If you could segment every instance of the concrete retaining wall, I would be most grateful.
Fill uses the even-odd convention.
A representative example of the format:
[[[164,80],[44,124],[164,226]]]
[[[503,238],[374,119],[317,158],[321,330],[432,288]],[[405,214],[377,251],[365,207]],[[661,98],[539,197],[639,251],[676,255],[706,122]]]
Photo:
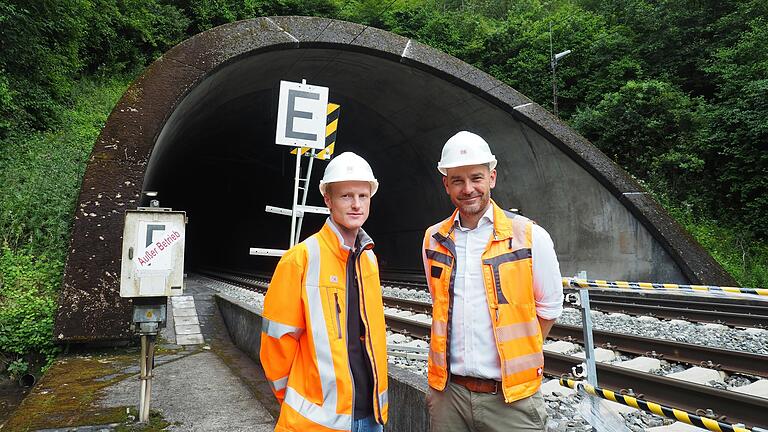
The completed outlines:
[[[393,432],[423,432],[429,430],[429,423],[425,399],[428,386],[426,378],[389,364],[389,419],[385,430]],[[216,301],[231,338],[236,345],[258,363],[259,359],[261,328],[261,310],[228,296],[221,294],[215,294]]]

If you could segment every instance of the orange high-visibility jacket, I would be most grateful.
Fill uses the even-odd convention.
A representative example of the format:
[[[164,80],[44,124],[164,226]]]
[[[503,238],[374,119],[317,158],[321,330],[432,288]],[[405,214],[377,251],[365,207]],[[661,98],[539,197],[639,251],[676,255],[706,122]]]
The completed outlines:
[[[343,242],[337,230],[328,221],[320,231],[289,250],[281,259],[275,271],[265,298],[261,338],[260,359],[273,391],[282,405],[275,431],[327,431],[350,430],[353,422],[354,387],[347,349],[347,288],[354,286],[347,274],[347,261],[351,252],[343,246]],[[379,423],[385,424],[388,410],[386,332],[377,261],[372,249],[373,243],[361,229],[360,246],[362,252],[356,258],[355,271],[358,278],[360,313],[365,329],[365,345],[373,373],[373,414]]]
[[[533,395],[540,387],[543,368],[543,339],[536,313],[532,276],[531,239],[533,222],[526,218],[503,210],[492,201],[494,216],[494,233],[481,257],[484,286],[495,335],[497,351],[500,359],[503,392],[506,403],[510,403]],[[450,217],[426,230],[423,246],[425,253],[425,271],[433,301],[430,353],[428,360],[428,381],[430,386],[441,391],[445,388],[450,372],[450,342],[451,316],[455,275],[455,220],[457,210]]]

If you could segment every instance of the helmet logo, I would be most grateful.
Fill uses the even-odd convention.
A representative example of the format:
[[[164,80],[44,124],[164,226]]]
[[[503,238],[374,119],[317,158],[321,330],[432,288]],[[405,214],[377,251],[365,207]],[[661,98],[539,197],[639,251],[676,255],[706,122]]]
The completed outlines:
[[[467,155],[467,150],[465,149],[461,149],[460,151],[460,155]]]
[[[352,165],[349,166],[348,165],[346,169],[347,173],[352,173],[354,170],[354,166],[350,166]]]

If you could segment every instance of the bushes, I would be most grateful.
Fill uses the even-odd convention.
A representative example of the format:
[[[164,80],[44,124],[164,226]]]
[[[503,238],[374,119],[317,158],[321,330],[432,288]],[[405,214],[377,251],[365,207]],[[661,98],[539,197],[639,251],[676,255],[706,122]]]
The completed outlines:
[[[44,365],[51,361],[56,352],[53,342],[53,325],[57,296],[65,260],[73,209],[88,155],[109,113],[131,78],[126,76],[105,80],[83,80],[73,88],[77,95],[72,109],[61,111],[64,126],[56,132],[16,131],[0,141],[0,227],[0,371],[5,365],[11,373],[25,373],[27,365],[37,366]]]
[[[122,73],[143,69],[146,63],[185,38],[189,21],[178,8],[162,0],[0,0],[0,104],[0,112],[10,113],[10,122],[0,123],[0,138],[5,137],[10,131],[21,127],[43,130],[59,125],[61,109],[70,103],[71,91],[76,81],[85,74],[99,73],[106,74]]]
[[[600,149],[636,177],[642,179],[655,190],[668,193],[678,202],[692,197],[701,174],[704,168],[700,143],[700,132],[704,123],[703,102],[689,97],[673,85],[662,81],[651,80],[647,81],[630,81],[616,92],[607,94],[595,108],[579,111],[570,122]]]
[[[673,217],[685,227],[719,263],[729,273],[743,286],[763,288],[768,287],[768,246],[766,242],[757,240],[750,232],[732,224],[724,224],[712,218],[702,216],[694,206],[684,206],[673,204],[664,196],[657,196]]]
[[[0,250],[0,353],[4,354],[9,372],[20,374],[26,372],[26,365],[32,363],[45,365],[51,362],[57,351],[53,343],[53,318],[56,306],[56,293],[63,268],[62,261],[52,260],[44,256],[38,257],[13,251],[5,245]]]
[[[0,141],[0,245],[22,253],[37,256],[45,255],[52,259],[63,260],[65,256],[73,210],[87,159],[94,143],[109,113],[131,78],[123,76],[107,80],[82,80],[74,89],[74,107],[60,112],[63,124],[57,132],[38,132],[18,130]]]

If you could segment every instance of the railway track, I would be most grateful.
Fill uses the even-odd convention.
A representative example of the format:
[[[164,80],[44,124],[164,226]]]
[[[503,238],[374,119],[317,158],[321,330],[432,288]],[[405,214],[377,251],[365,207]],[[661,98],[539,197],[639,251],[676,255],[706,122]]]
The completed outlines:
[[[748,395],[648,373],[644,373],[604,363],[596,363],[600,387],[620,392],[630,392],[647,400],[675,407],[692,412],[711,410],[717,416],[725,416],[725,420],[732,423],[743,423],[749,426],[768,426],[765,414],[768,410],[768,399]],[[608,344],[611,349],[639,355],[652,351],[669,361],[698,365],[704,363],[709,366],[716,363],[723,371],[760,376],[767,376],[768,356],[737,352],[670,341],[599,331],[594,331],[595,344]],[[424,340],[429,339],[430,323],[408,317],[388,314],[386,318],[390,330]],[[556,377],[572,373],[573,369],[582,363],[583,359],[567,355],[545,352],[545,374]],[[264,292],[268,284],[268,276],[230,275],[219,272],[201,272],[208,276],[224,280],[247,289]],[[410,311],[415,314],[431,315],[431,305],[424,302],[386,297],[384,307]],[[581,341],[581,327],[555,325],[551,333],[551,337]],[[407,287],[413,289],[419,285],[415,283]],[[393,282],[386,285],[400,285]]]
[[[590,291],[590,305],[592,309],[607,312],[615,312],[641,316],[651,316],[659,318],[683,320],[706,323],[717,323],[737,327],[756,327],[768,329],[768,301],[706,297],[700,298],[683,296],[676,294],[641,293],[602,291]],[[413,280],[383,280],[382,285],[427,292],[425,284],[412,277]],[[244,274],[226,275],[222,272],[208,272],[235,279],[247,284],[247,280],[258,280],[268,284],[269,275],[248,275]],[[400,308],[405,309],[421,307],[415,304],[410,306],[404,305]],[[576,290],[566,288],[565,292],[572,292]]]
[[[761,299],[751,300],[744,298],[730,298],[713,296],[709,297],[693,297],[681,295],[677,293],[656,293],[601,290],[590,290],[590,309],[606,312],[615,312],[638,316],[651,316],[659,318],[684,320],[693,322],[722,324],[735,327],[755,327],[768,329],[768,301]],[[424,283],[408,281],[382,281],[382,285],[427,291]],[[576,292],[571,288],[566,288],[565,292]]]
[[[613,350],[638,355],[649,355],[662,358],[669,361],[720,369],[726,372],[768,377],[768,356],[744,352],[734,351],[655,338],[647,338],[633,335],[597,330],[593,330],[594,344],[602,345]],[[581,327],[555,323],[548,337],[554,339],[571,341],[583,344],[583,331]],[[431,315],[431,305],[426,303],[404,299],[384,297],[385,306],[413,312]],[[420,334],[418,329],[414,328],[417,324],[403,318],[403,322],[395,324],[415,337],[428,339],[429,333]]]
[[[764,301],[740,299],[730,299],[711,297],[688,297],[677,294],[663,295],[653,294],[617,293],[609,291],[590,291],[590,308],[607,312],[616,312],[634,315],[654,316],[658,318],[677,319],[706,323],[718,323],[738,327],[755,327],[768,328],[768,301]]]
[[[595,330],[593,330],[594,343],[616,351],[643,356],[660,357],[668,361],[719,369],[731,374],[736,373],[764,377],[768,377],[768,356],[739,351],[734,351],[668,340]],[[583,331],[582,327],[560,324],[555,324],[550,332],[549,337],[555,339],[572,341],[583,344]]]
[[[694,413],[710,410],[717,416],[725,415],[727,421],[756,426],[767,426],[764,413],[768,411],[768,399],[702,385],[598,362],[596,365],[600,387],[619,392],[630,392],[639,395],[644,395],[644,399],[665,405],[672,406]],[[545,374],[555,377],[569,374],[585,360],[573,356],[554,353],[545,351]],[[391,330],[403,333],[415,338],[427,339],[429,332],[429,325],[409,318],[387,315],[387,323]],[[686,362],[695,362],[700,358],[715,358],[712,349],[691,345],[693,351],[685,352],[689,345],[671,342],[665,351],[671,354],[664,359]],[[722,369],[737,372],[766,375],[765,366],[768,357],[745,353],[738,365],[729,364]],[[552,332],[573,337],[582,331],[579,327],[556,325]],[[645,354],[639,350],[630,346],[637,346],[651,339],[626,336],[631,342],[624,345],[627,351]],[[625,340],[619,335],[602,332],[609,341]],[[715,349],[726,360],[735,356],[733,352]],[[679,349],[675,349],[672,345],[677,345]],[[613,349],[624,350],[615,346]]]
[[[768,356],[739,351],[734,351],[656,338],[648,338],[627,334],[593,330],[594,344],[606,346],[613,350],[638,355],[648,355],[657,356],[669,361],[717,368],[727,372],[768,377]],[[429,337],[429,327],[424,327],[423,322],[406,317],[397,317],[389,316],[392,329],[426,341]],[[420,301],[384,296],[385,307],[409,311],[415,314],[431,315],[432,309],[431,304]],[[208,276],[220,277],[249,289],[255,289],[256,285],[261,290],[265,290],[268,283],[268,276],[234,275],[211,271]],[[581,327],[559,324],[555,324],[550,333],[549,338],[578,342],[583,344],[583,333]]]

